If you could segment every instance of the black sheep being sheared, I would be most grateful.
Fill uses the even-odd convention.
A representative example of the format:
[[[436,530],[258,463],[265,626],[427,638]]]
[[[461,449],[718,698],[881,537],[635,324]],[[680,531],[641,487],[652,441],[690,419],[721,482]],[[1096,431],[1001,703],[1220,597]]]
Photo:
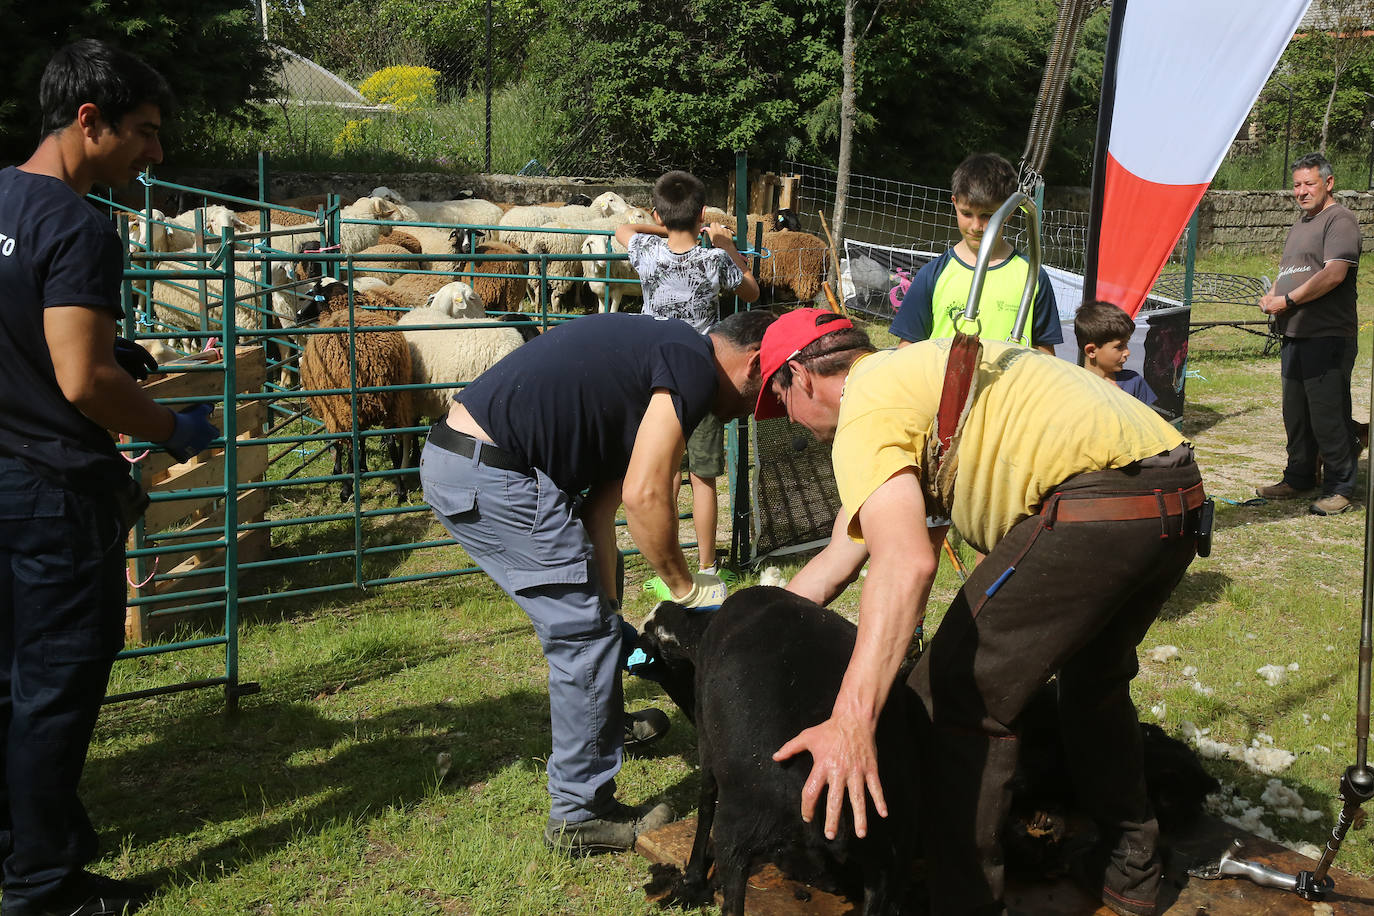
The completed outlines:
[[[865,914],[900,913],[917,847],[915,714],[920,703],[899,674],[878,726],[879,773],[890,812],[884,819],[869,811],[869,837],[856,839],[847,802],[841,833],[834,842],[823,838],[824,796],[811,825],[800,819],[801,790],[813,763],[809,753],[775,764],[770,755],[799,732],[828,718],[853,648],[857,628],[842,617],[783,589],[757,585],[734,593],[717,612],[692,612],[670,602],[661,603],[643,624],[640,645],[653,660],[639,672],[656,680],[697,727],[703,781],[697,834],[677,898],[686,903],[710,902],[708,841],[713,827],[724,914],[742,914],[747,876],[756,864],[771,860],[794,878],[856,897],[862,889]],[[1056,874],[1064,869],[1063,852],[1070,828],[1079,826],[1052,681],[1032,701],[1019,719],[1021,753],[1004,841],[1008,870],[1028,877]],[[1205,796],[1217,789],[1217,782],[1203,770],[1191,748],[1152,725],[1141,726],[1149,794],[1165,834],[1185,827],[1200,814]]]
[[[708,841],[714,828],[715,859],[723,896],[722,914],[743,914],[747,879],[756,864],[771,860],[794,877],[855,896],[862,892],[866,916],[898,913],[915,851],[914,776],[915,754],[905,689],[894,689],[880,718],[877,731],[879,769],[889,813],[885,819],[870,813],[867,837],[856,838],[848,803],[837,838],[824,837],[824,795],[810,825],[800,819],[800,793],[813,764],[809,753],[776,763],[770,755],[802,730],[828,719],[855,641],[856,627],[840,616],[783,589],[761,586],[736,592],[715,612],[694,612],[664,601],[643,624],[643,641],[653,652],[667,692],[697,725],[702,786],[696,838],[678,895],[685,902],[710,902]]]

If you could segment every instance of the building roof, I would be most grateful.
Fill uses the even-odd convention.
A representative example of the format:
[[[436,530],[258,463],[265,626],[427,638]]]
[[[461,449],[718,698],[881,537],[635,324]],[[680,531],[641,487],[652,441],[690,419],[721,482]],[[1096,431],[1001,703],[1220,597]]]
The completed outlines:
[[[1333,30],[1343,23],[1356,25],[1366,28],[1374,28],[1374,0],[1314,0],[1298,26],[1298,32],[1314,30]]]

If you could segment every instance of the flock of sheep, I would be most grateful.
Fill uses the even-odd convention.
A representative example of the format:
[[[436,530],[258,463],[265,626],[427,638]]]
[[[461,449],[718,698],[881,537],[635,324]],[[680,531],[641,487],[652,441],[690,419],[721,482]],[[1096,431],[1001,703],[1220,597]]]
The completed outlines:
[[[213,204],[169,218],[157,210],[129,221],[131,258],[159,271],[159,276],[135,282],[136,307],[146,325],[163,334],[187,332],[182,349],[199,349],[197,340],[220,327],[225,296],[223,276],[186,279],[160,273],[205,270],[226,229],[247,239],[235,245],[234,322],[241,329],[276,330],[266,341],[283,386],[290,387],[288,349],[299,349],[299,383],[304,392],[350,390],[351,394],[306,394],[307,407],[334,437],[334,474],[342,477],[341,498],[351,497],[349,435],[356,419],[358,429],[405,429],[444,416],[456,385],[471,381],[537,331],[519,312],[536,310],[546,290],[550,311],[616,310],[640,293],[637,279],[613,233],[624,223],[653,223],[650,213],[612,192],[556,204],[510,205],[479,199],[410,202],[388,188],[381,187],[341,208],[337,246],[323,246],[324,228],[308,211],[325,205],[324,197],[300,198],[257,210],[235,211]],[[750,239],[758,222],[765,223],[760,286],[777,300],[811,301],[819,292],[828,250],[818,237],[789,227],[786,218],[749,216]],[[392,436],[390,447],[393,468],[412,467],[417,453],[413,435]],[[294,329],[310,320],[337,333],[310,332],[302,343],[289,340]],[[179,357],[159,340],[152,349],[161,362]],[[733,217],[711,208],[707,219],[734,227]],[[408,498],[406,475],[395,475],[398,500]],[[322,276],[322,266],[331,267],[340,277]]]

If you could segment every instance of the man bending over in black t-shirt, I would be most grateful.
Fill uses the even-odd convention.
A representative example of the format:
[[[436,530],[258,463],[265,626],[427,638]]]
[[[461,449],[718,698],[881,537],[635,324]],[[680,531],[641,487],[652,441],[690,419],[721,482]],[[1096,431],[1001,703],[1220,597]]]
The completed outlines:
[[[720,605],[726,590],[717,577],[691,572],[678,542],[677,491],[686,438],[709,411],[724,420],[748,414],[759,390],[759,347],[772,315],[751,311],[730,316],[703,336],[681,320],[622,314],[589,315],[553,329],[517,349],[460,392],[446,420],[434,426],[422,456],[421,478],[427,503],[470,556],[530,616],[548,663],[553,745],[547,767],[552,810],[543,837],[553,850],[581,854],[632,848],[636,836],[674,819],[667,804],[628,806],[615,799],[615,781],[627,738],[643,745],[667,728],[664,716],[625,715],[620,675],[623,643],[614,519],[622,502],[635,543],[680,604],[702,608]]]
[[[106,429],[157,442],[184,461],[218,437],[204,404],[176,413],[153,402],[135,383],[157,365],[138,345],[116,338],[122,267],[121,245],[112,224],[83,199],[95,183],[121,187],[162,156],[158,130],[172,98],[164,79],[140,60],[95,40],[84,40],[58,50],[45,69],[40,86],[44,138],[26,163],[0,171],[0,636],[0,856],[3,860],[2,916],[81,915],[133,912],[151,889],[85,872],[96,853],[96,837],[76,791],[114,656],[122,646],[125,599],[125,533],[147,502]]]

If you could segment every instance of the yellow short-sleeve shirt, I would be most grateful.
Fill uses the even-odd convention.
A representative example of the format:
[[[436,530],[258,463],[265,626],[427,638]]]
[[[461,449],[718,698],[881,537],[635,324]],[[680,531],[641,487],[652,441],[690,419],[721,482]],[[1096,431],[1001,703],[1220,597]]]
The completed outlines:
[[[994,341],[984,341],[977,395],[963,429],[951,521],[972,546],[986,553],[1018,522],[1034,513],[1055,487],[1074,474],[1120,467],[1174,448],[1185,439],[1149,407],[1085,369],[1039,351]],[[921,477],[925,447],[938,407],[950,345],[949,339],[936,339],[863,357],[852,367],[845,386],[832,453],[839,494],[850,519],[849,536],[863,541],[858,511],[871,494],[897,471],[913,466]]]

